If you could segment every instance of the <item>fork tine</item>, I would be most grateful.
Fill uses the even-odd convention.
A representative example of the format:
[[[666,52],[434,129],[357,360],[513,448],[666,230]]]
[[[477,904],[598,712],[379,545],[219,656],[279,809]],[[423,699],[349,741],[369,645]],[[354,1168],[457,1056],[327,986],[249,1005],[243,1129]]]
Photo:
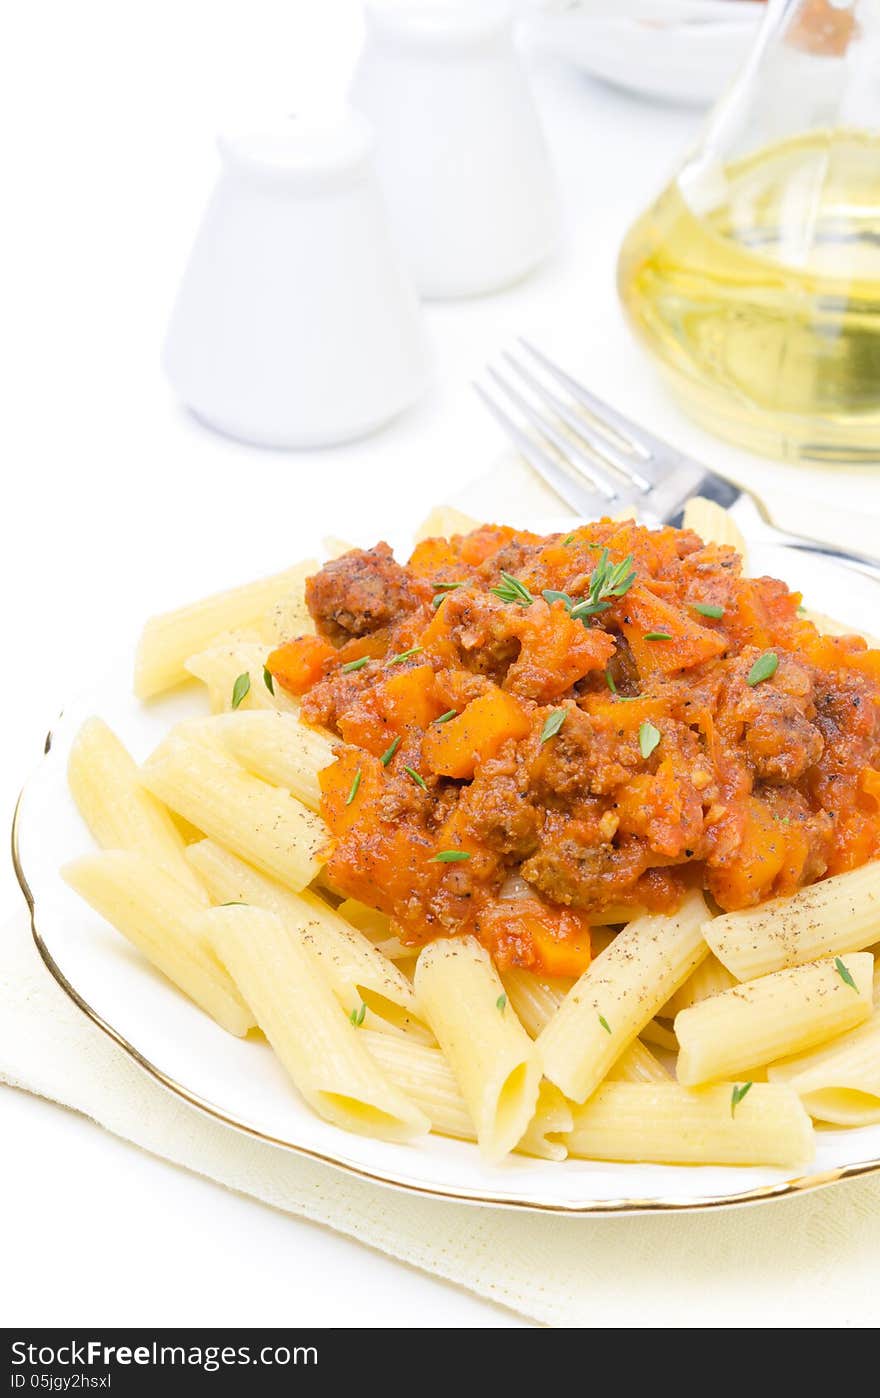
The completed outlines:
[[[473,387],[486,407],[531,466],[578,515],[588,518],[603,514],[606,502],[598,493],[590,491],[582,480],[574,480],[550,453],[542,449],[485,390],[480,383],[475,381]]]
[[[599,463],[562,434],[523,397],[521,393],[492,367],[488,367],[487,372],[501,391],[520,411],[542,436],[556,448],[571,471],[582,475],[586,469],[589,486],[596,488],[599,493],[609,504],[620,496],[620,486]]]
[[[510,366],[545,404],[566,423],[578,439],[585,442],[592,453],[644,493],[650,491],[652,483],[640,469],[641,458],[635,459],[631,453],[621,451],[613,445],[608,436],[593,429],[583,414],[572,409],[564,400],[554,393],[529,369],[505,350],[502,356]]]
[[[571,395],[591,412],[598,424],[609,428],[642,457],[641,470],[653,476],[648,463],[658,457],[662,458],[670,450],[667,445],[586,388],[526,339],[520,338],[519,342]]]

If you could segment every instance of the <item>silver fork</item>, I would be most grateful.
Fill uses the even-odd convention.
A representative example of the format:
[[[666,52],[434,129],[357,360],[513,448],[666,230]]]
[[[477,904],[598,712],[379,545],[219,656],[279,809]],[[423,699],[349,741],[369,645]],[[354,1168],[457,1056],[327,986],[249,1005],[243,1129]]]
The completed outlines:
[[[520,340],[520,354],[502,353],[506,373],[490,366],[486,370],[494,393],[475,382],[474,389],[529,464],[578,515],[588,519],[634,504],[645,523],[679,523],[686,502],[695,495],[707,497],[728,509],[749,539],[837,559],[876,580],[880,580],[880,560],[859,552],[781,530],[770,519],[765,507],[755,496],[666,443],[593,394],[528,341]]]

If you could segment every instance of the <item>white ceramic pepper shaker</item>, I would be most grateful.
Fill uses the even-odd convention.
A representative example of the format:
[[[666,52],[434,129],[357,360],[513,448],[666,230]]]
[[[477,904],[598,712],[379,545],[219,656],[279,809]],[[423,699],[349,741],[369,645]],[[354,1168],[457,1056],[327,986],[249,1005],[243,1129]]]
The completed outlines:
[[[390,235],[384,204],[371,159],[371,138],[364,119],[349,111],[337,121],[317,124],[284,117],[226,132],[218,140],[224,166],[192,250],[165,341],[164,364],[173,388],[194,413],[211,426],[238,439],[278,447],[306,447],[340,442],[368,432],[397,415],[419,395],[426,382],[426,355],[416,295]]]
[[[368,117],[376,138],[376,162],[392,222],[420,293],[431,299],[485,293],[514,282],[532,270],[552,248],[559,231],[559,201],[547,149],[526,77],[514,46],[510,6],[500,0],[368,0],[366,7],[367,40],[350,90],[350,102]]]

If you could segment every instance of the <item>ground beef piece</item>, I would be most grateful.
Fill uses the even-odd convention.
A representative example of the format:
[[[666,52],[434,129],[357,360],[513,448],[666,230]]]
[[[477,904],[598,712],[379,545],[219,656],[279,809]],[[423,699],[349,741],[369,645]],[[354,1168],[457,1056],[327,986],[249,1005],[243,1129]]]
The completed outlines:
[[[541,817],[513,776],[495,776],[487,780],[479,778],[472,784],[467,796],[467,811],[471,827],[479,832],[479,839],[494,852],[520,861],[527,858],[537,850]]]
[[[320,634],[338,646],[355,637],[365,636],[391,624],[405,614],[413,610],[424,600],[416,582],[395,560],[387,543],[382,542],[369,550],[353,550],[329,562],[306,582],[306,598],[308,607]]]
[[[745,657],[737,660],[732,677],[726,687],[719,716],[720,726],[741,725],[741,739],[756,777],[765,783],[782,785],[796,783],[821,757],[825,746],[822,734],[815,722],[816,712],[813,696],[814,686],[811,671],[792,657],[783,655],[772,683],[748,684],[746,676],[757,654],[750,651]]]
[[[498,683],[502,682],[510,666],[519,657],[521,642],[513,632],[516,621],[514,610],[489,593],[481,593],[465,589],[449,594],[443,604],[443,616],[448,628],[448,638],[456,652],[456,663],[462,668],[475,673],[488,676]]]
[[[637,880],[645,870],[649,856],[648,846],[643,841],[627,840],[618,846],[611,843],[587,844],[563,831],[543,840],[537,852],[523,864],[520,871],[524,879],[549,901],[590,911],[611,902],[627,901]]]
[[[542,743],[538,747],[532,770],[532,778],[539,801],[556,805],[559,799],[569,800],[574,796],[584,796],[589,790],[591,768],[590,753],[592,737],[592,721],[581,709],[570,707],[567,711],[564,723],[552,742]]]

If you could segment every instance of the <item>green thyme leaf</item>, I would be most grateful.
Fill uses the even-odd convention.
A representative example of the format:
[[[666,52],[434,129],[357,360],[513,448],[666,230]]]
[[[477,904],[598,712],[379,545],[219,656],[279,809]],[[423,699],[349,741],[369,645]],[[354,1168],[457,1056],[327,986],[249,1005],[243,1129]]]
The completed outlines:
[[[466,585],[464,581],[443,582],[439,581],[435,581],[432,585],[435,590],[445,592],[458,589]]]
[[[350,1022],[355,1027],[360,1027],[364,1021],[367,1007],[363,1001],[358,1009],[353,1009],[350,1014]]]
[[[566,592],[553,589],[545,589],[542,593],[543,597],[551,607],[555,601],[562,601],[569,613],[574,605],[573,599]]]
[[[433,721],[439,725],[447,722],[452,718],[457,716],[457,711],[454,709],[450,709]]]
[[[575,534],[571,533],[562,542],[562,547],[569,547],[573,543],[575,538]]]
[[[369,657],[365,656],[346,663],[341,666],[341,673],[347,674],[359,670],[365,666],[368,662]]]
[[[346,806],[351,805],[355,799],[361,782],[362,774],[360,767],[356,772],[353,779],[345,802]]]
[[[506,994],[501,994],[496,1001],[496,1008],[503,1013],[507,1004],[507,998]]]
[[[753,1081],[749,1081],[741,1085],[738,1084],[733,1087],[731,1095],[731,1117],[734,1116],[736,1108],[750,1090],[753,1085]]]
[[[753,687],[759,683],[772,677],[777,670],[779,662],[777,654],[772,651],[765,651],[756,660],[752,666],[746,678],[747,684]]]
[[[267,666],[263,666],[263,677],[264,683],[269,692],[274,696],[275,692],[274,683],[274,678]]]
[[[387,767],[401,743],[401,736],[399,735],[394,738],[389,746],[381,756],[380,761],[382,765]]]
[[[414,655],[419,653],[423,650],[423,646],[416,646],[407,650],[392,657],[388,663],[389,665],[398,664]]]
[[[719,619],[724,616],[725,608],[719,604],[692,603],[693,610],[705,617],[715,619]]]
[[[517,604],[524,607],[530,606],[534,600],[533,595],[523,583],[512,575],[501,570],[501,584],[489,590],[504,602]]]
[[[661,734],[654,724],[648,720],[644,720],[639,727],[638,739],[641,756],[645,759],[649,758],[658,745],[661,739]]]
[[[563,708],[552,711],[545,721],[542,730],[540,740],[542,744],[548,741],[556,735],[562,727],[567,717],[567,710]]]
[[[404,765],[404,770],[417,785],[422,789],[426,791],[428,790],[427,785],[423,777],[411,767]]]
[[[433,856],[431,862],[450,863],[466,861],[470,860],[472,856],[469,852],[458,850],[442,850]]]
[[[237,710],[249,692],[251,687],[250,675],[245,671],[235,679],[232,692],[231,706],[232,710]]]
[[[672,638],[670,633],[658,630],[645,633],[644,639],[648,641],[664,641],[671,640]]]
[[[852,976],[850,971],[840,957],[836,957],[834,964],[837,972],[843,982],[858,993],[858,987]]]
[[[611,1028],[606,1018],[600,1013],[598,1016],[599,1022],[605,1031],[610,1035],[612,1032]]]

